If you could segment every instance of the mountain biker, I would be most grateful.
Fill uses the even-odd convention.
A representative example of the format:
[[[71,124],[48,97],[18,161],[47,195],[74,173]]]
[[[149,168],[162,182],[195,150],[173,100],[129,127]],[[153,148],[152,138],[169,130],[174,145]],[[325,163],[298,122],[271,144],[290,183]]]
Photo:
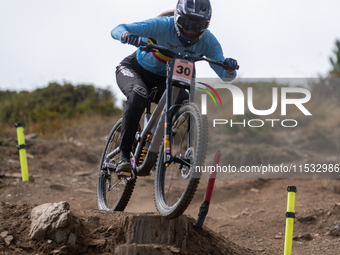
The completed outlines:
[[[224,61],[225,68],[216,65],[210,64],[211,67],[221,79],[229,81],[234,79],[237,75],[235,70],[238,65],[236,60],[231,58],[224,58],[221,46],[212,33],[207,29],[210,23],[212,11],[210,1],[208,0],[179,0],[173,15],[164,14],[164,16],[130,24],[121,24],[112,30],[111,34],[113,38],[122,42],[139,47],[141,40],[146,41],[150,40],[162,46],[168,47],[175,51],[183,54],[196,56],[203,55],[209,58],[217,60]],[[117,84],[123,93],[127,98],[126,105],[124,110],[121,131],[121,139],[120,143],[121,155],[116,171],[119,175],[127,177],[131,176],[132,167],[130,161],[130,155],[136,131],[138,130],[139,121],[143,113],[148,101],[148,96],[152,88],[159,87],[154,102],[158,102],[166,87],[166,63],[170,58],[159,53],[142,51],[138,48],[136,52],[127,57],[117,66],[116,73]],[[183,89],[181,89],[177,98],[175,104],[179,104],[188,99],[188,93]]]

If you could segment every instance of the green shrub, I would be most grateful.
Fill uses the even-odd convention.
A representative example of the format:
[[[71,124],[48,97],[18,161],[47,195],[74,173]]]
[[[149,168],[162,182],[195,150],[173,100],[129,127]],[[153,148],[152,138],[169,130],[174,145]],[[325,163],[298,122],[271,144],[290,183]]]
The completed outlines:
[[[64,119],[69,119],[76,118],[82,115],[89,115],[98,114],[106,116],[116,115],[121,110],[114,106],[116,99],[110,90],[98,88],[92,85],[88,85],[84,84],[75,86],[69,83],[61,85],[57,83],[50,83],[47,87],[37,89],[31,92],[25,91],[16,92],[14,91],[0,91],[0,123],[13,124],[20,121],[35,128],[34,132],[38,132],[45,128],[47,123],[52,124],[56,128],[61,127],[57,123]]]

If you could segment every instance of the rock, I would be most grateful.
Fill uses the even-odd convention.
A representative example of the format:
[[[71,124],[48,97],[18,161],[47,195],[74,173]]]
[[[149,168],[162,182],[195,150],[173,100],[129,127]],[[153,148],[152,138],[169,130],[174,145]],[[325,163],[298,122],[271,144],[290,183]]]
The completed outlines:
[[[79,220],[71,213],[69,204],[66,202],[53,203],[55,204],[50,203],[41,205],[34,208],[31,213],[31,229],[29,235],[30,239],[39,240],[49,239],[54,241],[57,243],[69,241],[70,237],[69,236],[71,232],[75,233],[74,232],[77,228],[79,224]],[[73,237],[70,239],[73,240]]]
[[[330,235],[336,236],[340,236],[340,224],[339,224],[332,226],[330,229]]]
[[[13,236],[11,235],[9,235],[4,239],[6,244],[9,245],[10,245],[11,241],[13,240]]]
[[[259,193],[259,189],[251,188],[250,191],[255,193]]]
[[[247,208],[240,213],[240,214],[246,216],[250,215],[249,214],[248,209],[250,208]]]
[[[8,235],[8,231],[4,231],[0,233],[0,237],[4,238]]]
[[[299,217],[297,219],[298,221],[303,223],[308,222],[312,222],[316,221],[317,218],[315,216],[311,215],[307,216],[305,216]]]
[[[313,240],[313,236],[312,238],[311,234],[308,233],[300,236],[298,236],[293,238],[294,241],[299,241],[303,240],[305,241],[309,241]]]
[[[75,234],[74,233],[70,233],[68,240],[68,244],[73,245],[77,244],[76,243],[76,240],[77,238]]]
[[[170,246],[169,248],[171,252],[176,253],[180,253],[180,249],[176,248],[178,247]]]

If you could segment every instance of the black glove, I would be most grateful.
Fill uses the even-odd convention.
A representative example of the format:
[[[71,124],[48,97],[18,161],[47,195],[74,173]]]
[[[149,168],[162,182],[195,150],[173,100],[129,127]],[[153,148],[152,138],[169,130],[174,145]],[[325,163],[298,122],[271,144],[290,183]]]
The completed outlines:
[[[131,45],[133,45],[137,47],[139,47],[141,42],[141,38],[142,39],[139,35],[135,34],[127,34],[125,37],[125,42]]]
[[[223,63],[223,66],[222,66],[225,70],[230,71],[238,70],[239,67],[237,61],[234,59],[230,58],[226,58]]]

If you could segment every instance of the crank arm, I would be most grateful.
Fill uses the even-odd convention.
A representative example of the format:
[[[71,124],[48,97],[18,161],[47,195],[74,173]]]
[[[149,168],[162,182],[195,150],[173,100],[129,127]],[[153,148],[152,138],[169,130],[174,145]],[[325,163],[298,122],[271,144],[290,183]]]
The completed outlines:
[[[176,156],[172,156],[170,160],[169,164],[173,162],[181,164],[190,168],[190,162],[189,162],[186,160],[182,158]]]

